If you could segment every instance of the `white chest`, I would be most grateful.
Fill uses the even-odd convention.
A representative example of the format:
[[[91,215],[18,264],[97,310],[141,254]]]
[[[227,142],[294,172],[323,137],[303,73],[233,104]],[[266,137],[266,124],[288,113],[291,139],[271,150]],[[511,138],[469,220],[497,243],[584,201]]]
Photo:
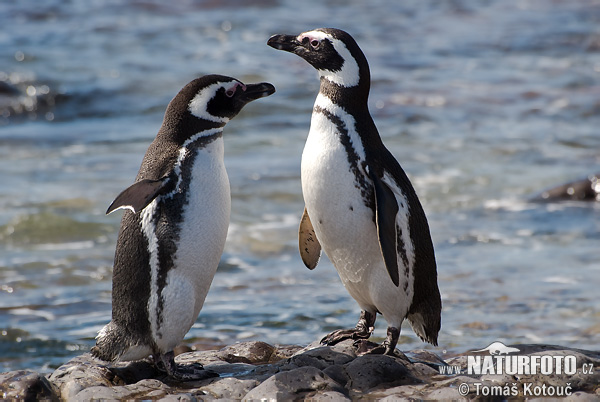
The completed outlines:
[[[400,325],[410,304],[412,288],[396,287],[391,280],[384,263],[377,233],[374,212],[369,203],[374,201],[372,184],[365,171],[365,154],[361,139],[355,129],[354,118],[320,94],[315,102],[309,135],[303,152],[301,170],[302,187],[307,211],[321,246],[334,265],[344,286],[363,309],[373,313],[379,310],[393,325]]]
[[[382,261],[372,209],[366,205],[364,182],[365,173],[363,169],[364,151],[359,137],[354,128],[353,119],[340,110],[318,98],[315,106],[324,106],[324,113],[318,108],[313,112],[310,132],[302,155],[301,174],[303,193],[307,210],[318,238],[325,252],[334,264],[343,283],[355,299],[368,299],[368,295],[362,295],[365,291],[364,284],[372,274],[373,265],[381,265]]]
[[[175,259],[177,270],[199,286],[197,293],[205,295],[207,291],[222,253],[229,224],[231,199],[229,182],[223,159],[223,140],[219,138],[205,147],[196,151],[187,198],[187,203],[184,207],[183,214],[183,222],[179,231],[179,245]]]
[[[228,178],[223,161],[223,139],[219,138],[204,147],[193,150],[195,155],[181,153],[181,160],[192,160],[189,185],[186,189],[186,202],[183,207],[181,223],[174,230],[177,241],[177,248],[173,260],[173,267],[168,270],[165,285],[161,285],[159,274],[158,247],[158,234],[156,228],[146,223],[145,230],[149,241],[151,273],[151,295],[148,305],[151,327],[155,341],[161,350],[169,350],[182,340],[195,321],[201,309],[213,279],[224,247],[230,216],[230,190]],[[161,199],[157,198],[143,213],[150,216]],[[167,202],[168,195],[164,195],[162,202]]]

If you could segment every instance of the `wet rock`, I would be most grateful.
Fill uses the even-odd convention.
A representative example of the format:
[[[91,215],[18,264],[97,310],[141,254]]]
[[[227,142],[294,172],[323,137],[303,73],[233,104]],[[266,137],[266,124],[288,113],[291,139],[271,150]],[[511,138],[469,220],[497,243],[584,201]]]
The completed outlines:
[[[321,402],[332,401],[334,402],[351,401],[351,399],[342,393],[334,391],[326,391],[324,392],[320,392],[310,397],[310,402]]]
[[[352,392],[363,393],[381,384],[388,383],[391,385],[408,384],[416,384],[422,381],[415,377],[409,368],[402,363],[400,359],[391,356],[377,355],[366,355],[358,357],[344,367],[350,379],[346,385]]]
[[[59,397],[64,400],[72,400],[77,394],[85,389],[93,387],[111,387],[116,385],[125,384],[121,381],[100,361],[94,358],[88,353],[81,356],[76,357],[57,369],[50,375],[49,380],[57,389]]]
[[[28,370],[20,370],[7,373],[0,373],[0,397],[3,399],[21,399],[34,401],[44,399],[58,399],[53,386],[46,378],[39,374]]]
[[[264,342],[244,342],[228,346],[227,346],[219,351],[218,356],[221,360],[231,363],[240,363],[259,364],[268,363],[276,348]]]
[[[302,349],[289,359],[287,364],[283,366],[283,369],[308,366],[315,367],[322,370],[333,365],[343,365],[353,360],[357,356],[344,353],[346,348],[336,346],[330,347],[321,346],[313,349]]]
[[[168,395],[169,387],[160,381],[153,379],[147,379],[131,385],[108,387],[100,386],[96,386],[84,389],[78,393],[73,397],[69,398],[69,401],[109,400],[128,400],[151,399],[161,398]]]
[[[147,361],[109,365],[87,354],[81,355],[55,370],[48,378],[30,371],[16,371],[0,374],[0,398],[15,398],[27,400],[136,400],[141,399],[170,401],[253,400],[263,399],[332,401],[336,400],[447,400],[486,399],[486,395],[476,390],[513,386],[518,390],[517,398],[534,398],[538,396],[524,394],[526,384],[565,390],[568,383],[569,400],[580,401],[597,400],[600,395],[600,353],[551,345],[511,345],[519,349],[518,356],[550,356],[554,359],[568,358],[576,360],[575,373],[525,374],[515,375],[491,372],[468,375],[467,364],[469,356],[491,356],[486,352],[476,353],[472,351],[444,359],[429,350],[415,350],[393,356],[371,355],[357,356],[351,340],[331,347],[323,346],[316,342],[304,348],[297,346],[274,346],[261,342],[245,342],[214,350],[185,352],[176,357],[177,364],[202,364],[207,369],[218,373],[220,377],[185,383],[173,381]]]
[[[260,384],[260,381],[253,379],[240,379],[232,377],[225,378],[220,378],[215,380],[210,384],[199,388],[199,390],[207,395],[216,399],[230,399],[240,400],[254,388]]]
[[[346,392],[343,388],[317,368],[307,366],[291,370],[278,373],[269,378],[248,393],[243,400],[259,400],[263,399],[272,400],[293,400],[302,399],[314,396],[319,391],[331,391],[341,393]]]
[[[532,200],[535,201],[542,201],[551,202],[572,200],[573,201],[600,201],[600,172],[587,178],[562,185],[546,190]]]

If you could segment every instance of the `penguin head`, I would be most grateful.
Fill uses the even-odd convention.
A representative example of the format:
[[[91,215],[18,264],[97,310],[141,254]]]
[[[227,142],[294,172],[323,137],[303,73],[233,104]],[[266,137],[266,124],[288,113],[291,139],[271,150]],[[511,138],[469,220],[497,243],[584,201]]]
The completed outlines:
[[[190,114],[197,118],[218,123],[226,123],[232,118],[236,116],[246,104],[259,98],[269,96],[275,92],[274,86],[268,83],[250,84],[246,85],[234,78],[218,75],[208,75],[194,80],[184,87],[171,103],[185,104]]]
[[[296,35],[273,35],[266,44],[276,49],[291,52],[301,57],[318,70],[321,78],[343,87],[352,87],[362,84],[369,85],[369,69],[367,60],[355,40],[347,32],[332,28],[321,28]]]

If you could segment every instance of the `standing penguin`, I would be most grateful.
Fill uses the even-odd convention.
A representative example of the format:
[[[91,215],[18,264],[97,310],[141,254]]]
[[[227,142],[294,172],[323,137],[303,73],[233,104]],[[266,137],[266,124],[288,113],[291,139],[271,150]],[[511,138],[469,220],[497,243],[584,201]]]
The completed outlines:
[[[217,75],[209,75],[191,81],[173,99],[167,107],[161,128],[145,155],[135,183],[122,192],[108,208],[107,214],[119,209],[127,209],[122,219],[114,260],[112,299],[112,320],[98,333],[96,345],[91,351],[93,355],[107,361],[133,361],[152,355],[157,366],[173,378],[179,380],[201,379],[215,375],[209,371],[177,366],[174,361],[173,348],[180,343],[197,318],[215,274],[224,246],[230,218],[230,188],[224,160],[223,128],[247,103],[275,92],[274,86],[267,83],[245,85],[234,78]]]
[[[366,58],[353,38],[346,32],[336,29],[317,29],[297,35],[274,35],[268,41],[268,46],[299,55],[319,71],[321,88],[314,105],[309,133],[302,156],[301,177],[305,208],[299,228],[300,254],[306,266],[312,270],[319,261],[322,247],[333,263],[345,287],[361,308],[361,316],[355,329],[334,331],[323,338],[322,343],[332,345],[349,338],[357,340],[370,338],[377,313],[381,313],[388,323],[387,336],[383,344],[367,352],[393,354],[398,340],[402,322],[406,317],[417,335],[423,340],[436,345],[441,319],[441,300],[438,288],[435,256],[427,220],[416,193],[403,169],[382,142],[367,106],[370,86],[370,73]]]

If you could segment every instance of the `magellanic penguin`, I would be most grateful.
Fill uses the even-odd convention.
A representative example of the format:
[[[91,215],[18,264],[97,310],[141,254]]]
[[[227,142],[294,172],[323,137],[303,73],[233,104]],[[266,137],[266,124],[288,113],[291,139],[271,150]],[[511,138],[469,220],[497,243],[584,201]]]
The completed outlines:
[[[199,379],[215,375],[207,370],[179,366],[174,363],[173,348],[180,343],[195,321],[203,305],[223,251],[230,218],[230,188],[224,160],[223,128],[247,103],[275,92],[274,86],[267,83],[245,85],[234,78],[217,75],[208,75],[189,82],[172,100],[167,107],[161,128],[146,153],[134,184],[119,194],[106,212],[125,209],[118,238],[114,262],[112,297],[112,319],[98,334],[96,344],[91,351],[93,355],[107,361],[133,361],[152,355],[157,367],[176,380]]]
[[[318,263],[322,248],[333,263],[345,287],[361,308],[361,316],[355,329],[334,331],[320,341],[330,345],[349,338],[357,340],[370,338],[377,313],[381,313],[388,323],[387,336],[383,344],[365,352],[393,354],[398,340],[402,322],[406,318],[420,339],[436,345],[441,323],[441,300],[438,287],[435,256],[427,219],[413,187],[399,164],[383,143],[367,107],[371,75],[366,58],[354,39],[346,32],[336,29],[318,29],[296,35],[274,35],[268,41],[268,46],[296,54],[312,65],[320,74],[320,90],[314,105],[309,133],[302,156],[301,179],[305,208],[299,228],[300,254],[306,266],[312,270]]]

